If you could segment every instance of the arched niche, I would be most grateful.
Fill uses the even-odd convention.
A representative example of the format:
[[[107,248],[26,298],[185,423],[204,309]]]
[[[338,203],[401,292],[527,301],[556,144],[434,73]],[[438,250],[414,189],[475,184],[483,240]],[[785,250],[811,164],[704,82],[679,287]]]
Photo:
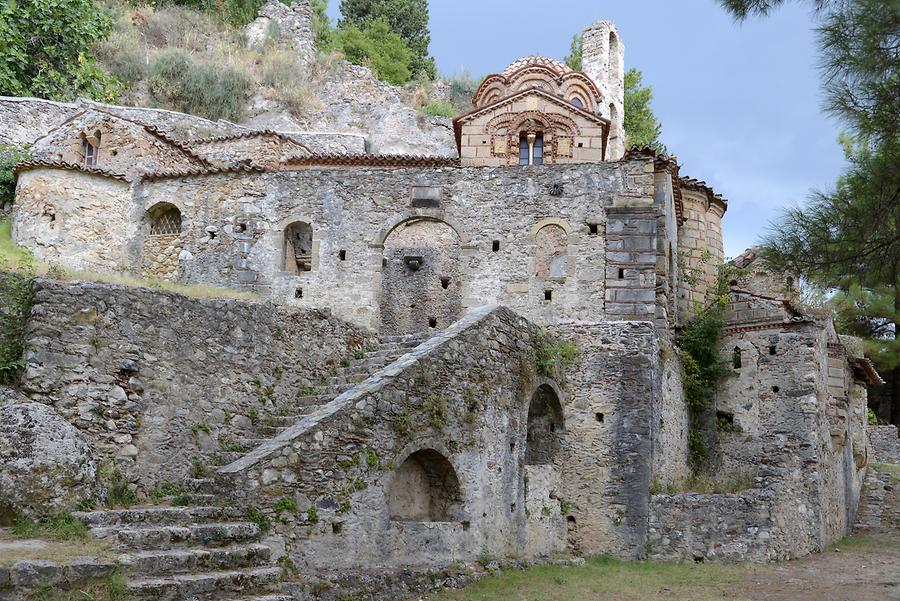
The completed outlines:
[[[539,229],[535,234],[535,275],[541,278],[560,279],[567,277],[568,251],[568,232],[561,224],[549,223]]]
[[[448,327],[462,315],[462,287],[460,267],[461,240],[455,229],[445,222],[426,217],[409,219],[392,228],[384,240],[382,253],[380,308],[380,329],[382,334],[406,334]]]
[[[412,453],[394,472],[388,491],[388,504],[389,516],[392,521],[445,522],[456,521],[462,500],[460,483],[455,470],[449,460],[440,453],[432,449],[424,449]]]
[[[173,204],[166,202],[159,202],[150,207],[145,214],[143,228],[144,233],[141,254],[141,267],[142,275],[146,277],[168,279],[172,280],[177,279],[180,269],[180,262],[179,257],[182,247],[182,235],[183,223],[182,214],[179,208]]]
[[[313,247],[313,230],[309,223],[302,221],[295,221],[286,225],[283,230],[282,243],[282,270],[294,275],[312,270],[313,263],[312,259]]]
[[[564,420],[558,387],[548,383],[543,383],[537,387],[530,399],[528,410],[525,463],[529,465],[544,465],[553,463],[561,447],[561,435],[564,430]]]

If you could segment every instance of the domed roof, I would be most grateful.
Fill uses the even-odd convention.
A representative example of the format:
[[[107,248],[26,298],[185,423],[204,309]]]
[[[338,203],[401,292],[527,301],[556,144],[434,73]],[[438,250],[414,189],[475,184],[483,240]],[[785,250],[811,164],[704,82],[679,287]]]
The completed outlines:
[[[509,77],[516,72],[526,67],[535,66],[540,66],[548,69],[555,73],[555,75],[560,76],[574,72],[568,66],[552,58],[541,56],[526,56],[515,61],[503,70],[501,74],[505,77]]]

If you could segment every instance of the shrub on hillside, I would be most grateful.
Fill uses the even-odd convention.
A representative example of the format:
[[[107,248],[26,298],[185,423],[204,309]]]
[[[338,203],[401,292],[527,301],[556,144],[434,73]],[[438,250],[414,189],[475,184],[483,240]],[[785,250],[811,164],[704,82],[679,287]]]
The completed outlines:
[[[115,100],[119,86],[115,78],[100,69],[92,55],[97,43],[108,35],[112,26],[111,18],[91,0],[8,0],[0,4],[0,95],[17,96],[34,96],[59,100],[71,100],[81,96],[107,101]]]
[[[292,52],[276,48],[263,53],[260,68],[260,82],[269,89],[268,95],[290,111],[293,115],[299,115],[313,103],[312,96],[307,83],[308,76],[298,61],[297,56]]]
[[[458,74],[444,79],[449,83],[448,96],[448,100],[453,107],[456,114],[462,114],[472,110],[472,98],[477,90],[480,83],[480,80],[473,77],[469,71],[465,70],[461,70]]]
[[[454,108],[449,102],[445,102],[435,99],[431,99],[420,109],[423,114],[430,116],[449,117],[453,117],[455,113]]]
[[[378,78],[395,85],[401,85],[409,81],[412,75],[411,68],[413,54],[399,35],[391,32],[383,21],[378,20],[363,31],[352,25],[340,31],[338,36],[339,46],[347,59],[352,63],[369,67]]]
[[[150,66],[149,89],[154,99],[169,108],[215,120],[224,119],[235,121],[241,118],[254,86],[254,81],[245,74],[225,65],[207,63],[194,60],[184,52],[173,50],[158,54]]]
[[[137,38],[123,31],[115,31],[99,45],[97,55],[108,70],[120,80],[125,83],[130,84],[140,81],[146,76],[147,68],[147,62],[145,50]]]

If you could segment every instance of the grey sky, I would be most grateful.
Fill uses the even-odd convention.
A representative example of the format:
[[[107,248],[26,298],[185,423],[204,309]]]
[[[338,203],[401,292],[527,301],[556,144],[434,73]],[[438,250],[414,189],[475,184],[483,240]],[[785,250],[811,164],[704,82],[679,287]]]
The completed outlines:
[[[615,20],[625,45],[626,66],[640,69],[655,92],[653,107],[663,124],[662,140],[679,159],[683,174],[705,180],[730,201],[724,224],[726,256],[734,256],[754,242],[781,207],[803,201],[811,188],[830,188],[845,162],[837,141],[838,124],[823,114],[811,18],[805,8],[790,3],[768,18],[737,24],[712,0],[430,0],[432,49],[441,73],[452,74],[465,67],[476,77],[499,71],[520,56],[537,53],[561,59],[568,51],[572,34],[597,19]],[[330,13],[337,16],[339,0],[331,0]]]

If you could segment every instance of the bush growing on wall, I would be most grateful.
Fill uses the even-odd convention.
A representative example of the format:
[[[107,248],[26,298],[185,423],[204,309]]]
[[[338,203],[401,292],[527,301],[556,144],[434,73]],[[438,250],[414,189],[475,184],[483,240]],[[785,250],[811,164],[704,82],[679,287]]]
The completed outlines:
[[[254,86],[254,81],[247,75],[227,66],[196,61],[185,53],[177,50],[160,53],[154,60],[150,67],[149,90],[157,101],[175,110],[205,117],[212,120],[223,119],[235,121],[241,118]]]
[[[20,371],[24,366],[23,358],[26,322],[31,309],[33,278],[30,257],[18,250],[12,242],[10,234],[11,225],[8,220],[0,220],[0,385],[14,384]]]

